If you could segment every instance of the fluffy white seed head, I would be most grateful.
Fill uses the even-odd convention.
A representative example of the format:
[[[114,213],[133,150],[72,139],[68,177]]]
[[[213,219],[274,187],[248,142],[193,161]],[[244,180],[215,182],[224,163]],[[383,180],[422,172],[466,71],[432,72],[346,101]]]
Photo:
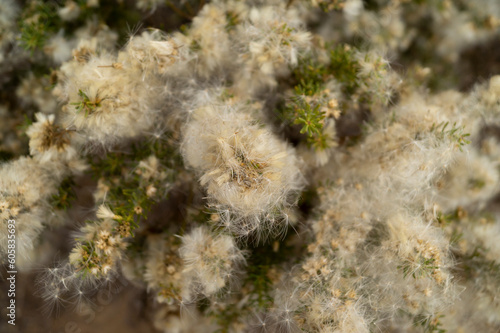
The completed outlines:
[[[48,200],[56,193],[58,185],[66,173],[53,173],[54,168],[63,169],[62,165],[54,162],[43,164],[33,158],[23,157],[15,161],[0,165],[0,253],[7,253],[9,229],[8,220],[15,220],[15,228],[17,252],[19,258],[19,265],[21,259],[26,259],[30,250],[34,248],[39,234],[43,229],[44,225],[50,225],[52,221]]]
[[[78,158],[76,149],[71,144],[73,133],[60,126],[55,123],[55,115],[45,115],[41,113],[37,113],[36,116],[37,121],[29,127],[26,133],[30,139],[30,154],[43,163],[58,159],[64,161],[77,160]]]
[[[182,244],[179,250],[179,254],[183,261],[184,269],[182,273],[185,283],[183,295],[186,300],[193,299],[198,292],[208,297],[213,295],[221,289],[227,286],[229,282],[234,275],[239,265],[245,260],[242,251],[237,247],[233,238],[226,235],[216,235],[209,231],[208,227],[198,227],[182,238]]]
[[[298,162],[293,149],[263,126],[258,124],[250,114],[242,109],[228,105],[207,105],[194,111],[192,117],[184,129],[182,151],[186,164],[196,170],[200,175],[200,184],[206,188],[210,202],[222,214],[229,213],[245,220],[252,225],[250,229],[259,228],[260,222],[272,216],[280,216],[285,208],[291,206],[295,199],[295,194],[303,185],[302,177],[298,167]],[[240,229],[243,225],[233,220],[228,227],[238,233],[253,231],[247,228]]]

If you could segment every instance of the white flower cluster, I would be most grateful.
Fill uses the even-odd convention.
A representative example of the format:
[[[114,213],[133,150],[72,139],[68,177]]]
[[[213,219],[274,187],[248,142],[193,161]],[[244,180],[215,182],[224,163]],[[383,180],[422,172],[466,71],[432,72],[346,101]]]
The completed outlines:
[[[78,159],[78,154],[74,146],[71,145],[73,133],[60,126],[55,123],[55,114],[45,115],[41,112],[36,114],[37,121],[29,127],[26,133],[29,137],[30,154],[43,163],[47,163],[51,161],[58,160],[71,162]],[[74,167],[79,168],[76,164]]]
[[[223,234],[216,235],[206,227],[201,226],[182,237],[153,235],[148,237],[144,263],[136,261],[125,264],[124,269],[125,274],[132,280],[145,282],[147,289],[154,291],[156,301],[161,304],[172,305],[182,304],[186,305],[193,304],[201,298],[215,298],[224,290],[230,290],[238,272],[245,260],[244,252],[237,247],[233,238]]]
[[[205,77],[210,77],[216,73],[220,76],[226,76],[230,73],[236,89],[244,95],[249,92],[257,92],[264,88],[276,86],[279,77],[289,73],[289,66],[293,67],[297,65],[299,56],[305,53],[310,46],[311,34],[304,29],[304,23],[297,8],[292,7],[287,9],[285,4],[280,1],[274,1],[265,6],[253,6],[237,1],[216,1],[205,5],[193,22],[191,27],[186,35],[178,35],[180,43],[190,46],[192,54],[198,61],[195,68],[199,74]]]
[[[232,237],[225,235],[213,235],[206,227],[200,227],[195,229],[189,234],[183,237],[179,253],[184,265],[184,269],[182,273],[184,282],[189,289],[188,293],[184,298],[188,300],[192,300],[194,295],[190,294],[201,294],[207,297],[211,296],[223,288],[227,286],[229,282],[235,278],[235,272],[244,260],[244,256],[240,249],[236,246],[235,241]]]
[[[357,10],[351,11],[351,15],[347,15],[347,35],[361,35],[377,48],[389,53],[394,54],[405,52],[417,43],[429,48],[436,47],[434,52],[445,60],[454,62],[458,61],[460,52],[467,47],[492,38],[500,25],[498,18],[500,14],[500,10],[494,1],[484,0],[460,4],[454,1],[445,1],[426,6],[408,1],[388,1],[384,3],[379,2],[380,7],[376,11],[370,8],[364,8],[360,0],[347,1],[352,4],[358,2]],[[433,39],[423,41],[418,31],[418,24],[426,20],[426,24],[433,35]]]
[[[17,264],[22,267],[31,265],[30,258],[37,242],[37,238],[45,226],[57,224],[59,220],[58,215],[53,213],[49,201],[57,192],[57,187],[64,177],[68,174],[68,170],[62,162],[52,161],[44,163],[36,158],[24,157],[13,162],[0,165],[0,215],[2,219],[0,223],[0,239],[1,243],[0,252],[7,253],[7,238],[8,232],[7,221],[11,219],[16,221],[16,239],[18,259]]]
[[[56,92],[64,104],[62,118],[64,126],[75,130],[86,137],[86,141],[98,142],[104,145],[109,145],[125,138],[134,138],[152,129],[158,116],[161,103],[162,87],[154,73],[163,73],[166,67],[175,62],[177,53],[175,41],[169,40],[160,40],[158,34],[152,33],[146,33],[139,37],[132,37],[125,50],[116,55],[90,47],[85,43],[80,45],[75,54],[74,59],[61,67],[60,80],[61,84],[56,87]]]
[[[101,1],[97,0],[50,2],[27,0],[23,9],[10,0],[0,2],[0,254],[7,253],[8,219],[15,219],[19,273],[29,272],[32,258],[43,263],[60,248],[49,240],[70,229],[77,229],[66,260],[43,273],[35,282],[50,312],[62,305],[87,303],[100,285],[121,275],[151,296],[139,303],[156,329],[165,332],[444,332],[497,332],[500,325],[500,216],[497,208],[500,179],[500,78],[497,65],[485,76],[476,58],[487,58],[473,47],[491,47],[500,37],[500,6],[497,0],[464,1],[328,0]],[[129,15],[167,32],[152,28],[130,34],[119,16]],[[121,49],[114,46],[129,34]]]
[[[302,30],[302,21],[296,8],[288,10],[282,7],[270,6],[265,6],[261,8],[251,8],[246,22],[238,27],[238,34],[246,38],[239,41],[243,51],[241,55],[244,70],[241,75],[240,79],[244,89],[251,89],[261,84],[269,86],[276,86],[276,77],[287,73],[289,66],[297,66],[299,54],[309,47],[311,37],[310,33]]]
[[[50,201],[57,192],[57,188],[64,178],[73,174],[79,174],[86,169],[86,165],[80,158],[75,148],[70,145],[72,134],[54,123],[54,115],[46,116],[41,113],[37,113],[37,122],[28,128],[27,134],[30,139],[29,144],[32,157],[24,157],[9,163],[1,164],[0,169],[0,198],[1,206],[0,211],[2,218],[0,237],[3,241],[1,251],[6,254],[7,246],[7,220],[12,219],[16,220],[16,230],[18,242],[17,251],[22,261],[18,264],[29,266],[31,253],[37,242],[37,238],[45,226],[57,224],[62,217],[52,211]]]
[[[465,209],[477,213],[498,191],[498,156],[492,147],[496,142],[490,140],[486,150],[465,146],[465,140],[480,140],[479,130],[470,126],[485,126],[468,118],[475,112],[466,109],[470,102],[457,100],[452,104],[448,92],[433,98],[413,94],[403,97],[391,116],[391,121],[385,116],[375,120],[362,143],[346,152],[348,156],[337,153],[335,160],[315,176],[321,201],[320,208],[322,216],[311,221],[315,239],[308,247],[309,257],[292,277],[296,285],[290,294],[289,286],[281,292],[285,295],[269,320],[275,322],[283,309],[291,304],[296,317],[293,325],[302,329],[316,331],[369,332],[372,322],[382,322],[386,325],[408,325],[397,311],[404,311],[413,317],[432,318],[438,312],[451,317],[442,321],[455,328],[465,325],[465,321],[448,313],[460,313],[464,303],[457,301],[464,287],[483,291],[498,288],[488,280],[484,286],[473,287],[462,284],[453,279],[455,262],[451,253],[456,250],[449,240],[450,235],[460,235],[470,228],[461,246],[464,253],[476,251],[465,245],[470,242],[491,253],[497,248],[490,241],[499,236],[496,223],[483,218],[482,225],[467,228]],[[465,294],[471,309],[485,301]],[[446,219],[457,219],[459,223],[458,231],[446,225]],[[324,178],[333,180],[330,184],[320,185]],[[477,136],[471,137],[463,132],[464,128]],[[464,324],[450,324],[454,319]],[[468,98],[477,98],[477,91]],[[486,256],[483,260],[497,261]],[[476,237],[488,237],[480,241]]]

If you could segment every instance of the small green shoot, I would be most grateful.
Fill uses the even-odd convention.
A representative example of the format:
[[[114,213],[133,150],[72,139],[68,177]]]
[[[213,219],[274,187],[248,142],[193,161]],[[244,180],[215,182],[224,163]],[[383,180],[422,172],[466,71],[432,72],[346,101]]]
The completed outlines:
[[[456,126],[456,122],[448,129],[449,122],[443,122],[437,125],[433,124],[430,130],[431,132],[435,132],[438,136],[438,137],[443,138],[447,137],[451,141],[455,142],[457,147],[461,152],[463,151],[462,147],[472,142],[467,139],[470,135],[469,133],[464,133],[465,126]]]
[[[415,279],[423,277],[432,275],[433,272],[439,268],[435,263],[435,258],[426,258],[420,255],[416,263],[407,259],[402,265],[397,266],[397,268],[402,270],[405,279],[409,274]]]
[[[100,103],[102,100],[96,97],[96,101],[91,101],[87,95],[80,89],[79,88],[78,94],[82,101],[78,102],[71,103],[69,104],[75,106],[76,112],[79,113],[82,111],[86,112],[85,113],[85,117],[86,117],[90,114],[96,111],[97,108],[100,107]]]

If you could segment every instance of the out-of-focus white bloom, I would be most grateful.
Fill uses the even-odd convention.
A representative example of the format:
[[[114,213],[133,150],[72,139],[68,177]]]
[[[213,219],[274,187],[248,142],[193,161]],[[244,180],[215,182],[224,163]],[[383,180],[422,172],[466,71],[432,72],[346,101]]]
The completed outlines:
[[[184,264],[184,269],[182,273],[185,284],[183,294],[183,298],[188,301],[200,293],[208,297],[212,295],[227,285],[230,280],[234,277],[235,271],[244,260],[244,256],[235,243],[232,237],[225,235],[214,235],[205,227],[198,227],[182,238],[182,245],[179,250],[179,252]]]
[[[54,114],[58,109],[57,100],[55,100],[50,91],[47,90],[47,86],[51,84],[48,79],[44,77],[40,78],[30,73],[27,77],[23,78],[19,86],[17,87],[16,92],[17,97],[21,100],[24,107],[31,106],[33,103],[42,113],[49,114]]]
[[[58,65],[70,59],[72,55],[72,50],[76,45],[76,40],[69,40],[64,37],[62,29],[59,33],[49,39],[45,44],[43,49],[45,53],[51,57]]]
[[[160,169],[162,168],[160,162],[156,156],[152,155],[147,158],[146,160],[140,161],[136,173],[140,174],[143,179],[148,180],[152,178],[157,179],[163,179],[165,176],[164,172]]]
[[[460,206],[464,207],[480,201],[484,205],[499,189],[498,161],[493,162],[488,158],[484,156],[478,156],[477,152],[472,152],[467,155],[460,155],[455,163],[444,177],[439,181],[440,193],[438,203],[441,209],[445,211],[450,211]]]
[[[463,100],[460,106],[461,111],[469,117],[471,125],[471,134],[473,137],[480,134],[479,133],[484,123],[491,125],[495,125],[499,124],[500,106],[498,102],[500,98],[500,76],[496,75],[491,77],[487,84],[476,85],[472,93]]]
[[[389,70],[389,61],[381,55],[374,51],[369,52],[357,52],[354,57],[357,61],[359,65],[359,70],[357,74],[359,84],[361,90],[369,94],[372,98],[374,102],[378,102],[386,106],[390,101],[393,91],[398,85],[400,80],[399,77]]]
[[[78,4],[73,1],[69,0],[67,2],[66,0],[64,7],[60,8],[58,11],[59,16],[60,16],[63,21],[71,21],[77,18],[80,14],[80,8]]]
[[[157,6],[160,5],[165,4],[165,2],[161,0],[139,0],[137,1],[136,2],[136,6],[138,9],[145,10],[149,10],[153,11],[156,10]]]
[[[92,8],[100,7],[99,6],[99,0],[87,0],[87,7]]]
[[[20,259],[25,260],[36,243],[39,234],[45,225],[50,225],[52,222],[48,201],[57,191],[57,186],[66,172],[54,172],[54,169],[63,169],[61,164],[56,161],[42,164],[33,158],[23,157],[12,162],[0,165],[0,249],[1,253],[7,253],[7,246],[8,228],[7,223],[9,219],[15,220],[16,242],[17,253]]]
[[[344,9],[343,10],[345,14],[348,19],[351,19],[358,16],[363,9],[363,2],[360,0],[347,0],[344,5]]]
[[[240,49],[242,66],[237,82],[243,92],[263,86],[272,86],[276,84],[275,77],[287,72],[289,67],[297,65],[298,56],[310,47],[311,34],[302,28],[303,23],[299,18],[297,10],[293,9],[287,10],[282,6],[251,7],[247,21],[237,27],[237,44]]]
[[[126,55],[130,56],[131,63],[137,66],[146,72],[151,71],[163,74],[180,59],[179,46],[174,38],[166,39],[160,31],[156,30],[152,32],[146,32],[137,37],[131,37],[127,46],[127,51]]]
[[[75,44],[78,45],[77,51],[78,53],[78,48],[82,48],[92,50],[94,54],[98,51],[104,50],[115,51],[115,46],[118,40],[118,34],[112,30],[105,24],[96,20],[88,20],[84,26],[80,28],[75,31]]]
[[[147,238],[147,245],[145,263],[145,268],[143,276],[144,280],[147,284],[148,290],[155,290],[157,295],[156,300],[160,303],[172,304],[176,300],[181,300],[181,290],[186,282],[182,276],[182,262],[178,252],[179,247],[178,240],[173,236],[168,236],[164,237],[157,235],[152,235]]]
[[[213,76],[216,72],[218,76],[227,70],[231,71],[237,58],[232,49],[233,45],[230,38],[231,34],[228,30],[233,29],[230,25],[228,18],[232,15],[236,15],[238,21],[247,14],[247,5],[241,2],[227,1],[223,2],[219,1],[214,1],[204,5],[192,22],[192,23],[187,35],[178,33],[174,35],[180,45],[185,45],[182,49],[189,52],[192,59],[187,70],[192,71],[206,78]]]

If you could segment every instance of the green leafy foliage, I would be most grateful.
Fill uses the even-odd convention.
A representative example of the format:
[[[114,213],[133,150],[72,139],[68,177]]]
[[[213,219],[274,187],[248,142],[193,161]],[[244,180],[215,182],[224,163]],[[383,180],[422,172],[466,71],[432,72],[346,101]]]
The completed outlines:
[[[354,58],[354,49],[346,45],[338,45],[329,52],[330,63],[329,64],[328,69],[335,79],[343,84],[344,93],[348,95],[353,94],[359,86],[357,78],[357,74],[359,70],[359,63]]]
[[[317,60],[315,56],[312,54],[310,55],[299,59],[298,66],[294,69],[293,73],[293,77],[296,81],[296,84],[301,81],[307,82],[308,84],[321,85],[328,79],[331,74],[328,69],[327,65],[324,64]]]
[[[416,316],[415,316],[413,321],[413,325],[417,327],[422,327],[424,332],[425,333],[444,333],[447,331],[441,327],[442,325],[440,321],[439,320],[445,316],[443,315],[436,315],[438,316],[432,315],[420,314]]]
[[[358,62],[355,58],[355,54],[357,49],[348,45],[339,45],[327,44],[325,47],[328,53],[328,63],[321,63],[314,54],[299,60],[299,65],[293,72],[293,76],[299,81],[303,81],[310,85],[323,85],[332,78],[342,84],[343,92],[348,96],[353,94],[359,86],[358,74],[360,70],[360,66]]]
[[[297,108],[297,117],[294,122],[296,124],[300,124],[303,126],[300,132],[301,134],[307,133],[308,137],[312,137],[316,134],[320,134],[322,126],[320,122],[324,119],[324,114],[320,110],[320,104],[313,107],[308,103],[304,103],[302,108]]]
[[[300,125],[300,133],[304,135],[305,141],[309,146],[317,150],[323,150],[334,146],[334,138],[329,138],[324,129],[324,120],[326,116],[323,110],[327,107],[328,99],[325,93],[327,81],[335,80],[341,84],[341,88],[345,101],[350,100],[352,95],[358,92],[360,85],[358,76],[360,68],[359,64],[355,57],[356,49],[346,45],[334,45],[328,44],[325,46],[328,56],[328,61],[319,61],[319,56],[315,54],[299,59],[299,63],[292,76],[295,82],[293,89],[293,94],[288,103],[279,111],[283,119],[291,124]],[[339,104],[338,114],[343,109],[348,107],[346,102]],[[369,102],[370,98],[362,94],[359,100]]]
[[[456,208],[453,212],[446,214],[440,211],[437,212],[436,217],[436,221],[441,227],[445,227],[449,226],[452,222],[457,222],[463,218],[467,216],[467,212],[461,207]]]
[[[148,196],[145,184],[138,173],[133,172],[138,166],[140,161],[151,155],[156,156],[162,163],[168,173],[167,179],[161,182],[157,182],[153,181],[147,184],[154,186],[159,189],[163,189],[165,193],[159,193],[159,197],[166,193],[166,189],[165,184],[173,180],[174,174],[171,170],[180,160],[173,148],[159,141],[156,141],[143,144],[138,144],[133,146],[131,154],[120,152],[108,154],[105,158],[97,160],[90,161],[94,176],[100,176],[111,180],[115,179],[120,180],[115,182],[111,181],[106,199],[114,213],[123,218],[119,221],[119,225],[125,225],[130,228],[131,232],[138,227],[138,221],[141,217],[145,217],[150,210],[155,201],[152,197]],[[133,159],[128,159],[133,156]]]
[[[433,272],[440,268],[435,263],[435,258],[426,258],[420,255],[419,254],[417,261],[415,262],[409,260],[405,260],[402,264],[397,266],[398,269],[402,270],[403,274],[405,278],[410,274],[415,280],[422,277],[431,276]]]
[[[235,29],[236,25],[239,24],[240,19],[238,13],[231,11],[227,11],[226,14],[226,22],[227,20],[226,26],[225,28],[227,32],[229,32]]]
[[[132,145],[130,151],[110,153],[103,157],[88,157],[88,161],[91,166],[92,175],[101,181],[101,185],[106,187],[105,204],[110,208],[114,215],[113,219],[116,223],[112,232],[123,238],[135,237],[134,231],[138,229],[140,223],[148,214],[155,203],[165,198],[170,190],[169,185],[174,179],[176,174],[173,170],[181,165],[179,157],[172,145],[158,140],[139,142]],[[111,259],[107,253],[97,253],[95,240],[81,238],[77,240],[82,251],[81,259],[77,265],[78,270],[84,275],[90,274],[93,268],[100,268]],[[158,178],[152,177],[144,179],[141,175],[139,163],[152,155],[159,160],[158,172],[162,172],[165,177]],[[147,192],[150,187],[156,188],[153,192]],[[100,223],[88,220],[88,224]],[[126,246],[134,243],[131,239]],[[136,245],[136,249],[141,248]]]
[[[286,119],[293,120],[293,124],[301,126],[300,133],[305,135],[307,144],[319,150],[325,149],[329,147],[329,139],[323,129],[325,115],[322,109],[323,105],[314,101],[314,97],[321,94],[321,87],[319,84],[312,81],[307,81],[302,80],[299,85],[296,86],[294,96],[292,100],[284,109],[282,113]]]
[[[72,203],[76,198],[76,193],[74,189],[75,183],[72,177],[66,177],[61,183],[58,189],[58,193],[52,196],[52,200],[51,202],[52,206],[58,209],[66,210],[70,207]]]
[[[26,114],[23,115],[23,120],[21,124],[19,126],[18,124],[18,128],[24,135],[25,134],[27,130],[33,123],[33,119]]]
[[[439,211],[437,214],[436,218],[436,222],[441,226],[445,226],[449,224],[454,220],[455,216],[452,214],[445,214]]]
[[[48,40],[57,33],[63,31],[66,36],[70,36],[79,28],[94,17],[98,16],[101,22],[106,24],[120,33],[120,42],[125,42],[129,36],[130,26],[134,26],[138,24],[141,18],[140,14],[135,8],[135,2],[128,4],[124,2],[112,0],[101,0],[98,7],[89,7],[86,0],[76,0],[75,2],[78,7],[79,13],[78,17],[71,21],[63,21],[57,12],[65,5],[65,1],[48,0],[50,1],[34,0],[27,0],[23,11],[18,23],[21,33],[20,39],[21,45],[32,53],[43,48]]]
[[[88,96],[80,89],[79,88],[78,95],[81,99],[81,101],[79,102],[74,102],[69,104],[75,106],[76,112],[79,113],[82,111],[86,112],[85,113],[85,117],[86,117],[90,114],[96,111],[97,108],[100,107],[100,103],[102,100],[97,97],[94,101],[90,100]]]
[[[468,133],[464,133],[465,126],[457,126],[455,122],[450,128],[448,128],[449,122],[443,122],[439,124],[433,124],[430,131],[436,133],[438,137],[442,139],[447,138],[451,141],[456,143],[456,147],[461,151],[463,151],[462,148],[464,146],[471,143],[467,138],[471,135]]]
[[[24,48],[32,52],[43,47],[47,39],[53,34],[58,31],[62,23],[62,22],[57,13],[58,6],[56,2],[48,1],[31,1],[26,7],[19,21],[19,25],[21,32],[20,42]]]

